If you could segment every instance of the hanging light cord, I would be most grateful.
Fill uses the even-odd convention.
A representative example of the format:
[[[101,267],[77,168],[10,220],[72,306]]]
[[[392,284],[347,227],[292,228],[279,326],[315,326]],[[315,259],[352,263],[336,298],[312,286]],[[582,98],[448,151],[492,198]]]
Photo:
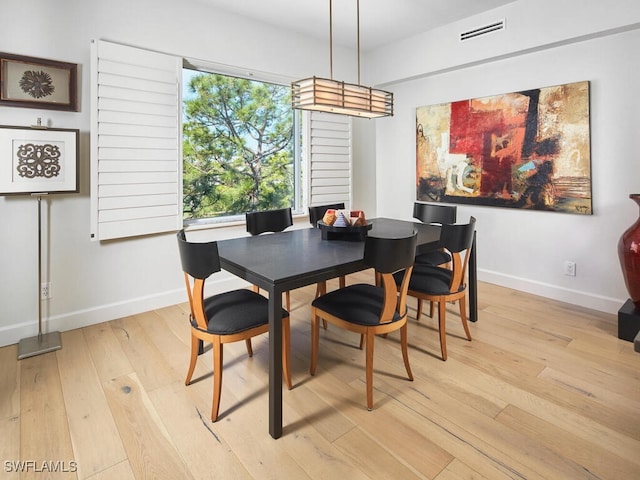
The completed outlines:
[[[357,83],[360,84],[360,41],[360,0],[357,0]],[[329,14],[330,20],[329,24],[330,42],[330,79],[333,80],[333,39],[332,16],[332,0],[329,0]]]
[[[359,86],[361,84],[360,79],[360,0],[357,0],[357,65],[358,71],[357,82]]]
[[[334,80],[333,67],[333,0],[329,0],[329,44],[330,78],[322,78],[315,76],[291,82],[291,104],[294,109],[324,112],[368,118],[393,116],[393,93],[361,85],[361,64],[360,51],[361,47],[360,28],[360,0],[349,0],[356,2],[357,27],[357,84]]]
[[[330,32],[330,79],[333,80],[333,44],[332,23],[332,0],[329,0],[329,8],[330,24],[329,28]]]

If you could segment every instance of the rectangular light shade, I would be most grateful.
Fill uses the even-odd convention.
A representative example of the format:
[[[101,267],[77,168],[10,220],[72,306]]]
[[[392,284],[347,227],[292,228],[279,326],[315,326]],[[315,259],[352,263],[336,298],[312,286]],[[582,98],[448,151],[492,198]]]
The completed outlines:
[[[312,77],[291,83],[292,108],[298,109],[320,111],[354,116],[370,118],[393,116],[393,94],[389,92],[355,84],[351,84],[340,81],[316,77]]]

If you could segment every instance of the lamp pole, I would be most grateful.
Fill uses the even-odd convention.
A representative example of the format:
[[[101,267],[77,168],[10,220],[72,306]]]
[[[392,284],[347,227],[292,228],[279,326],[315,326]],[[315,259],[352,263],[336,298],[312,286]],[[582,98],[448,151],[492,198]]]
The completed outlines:
[[[42,329],[42,305],[41,292],[42,270],[42,220],[41,203],[42,197],[48,193],[34,193],[30,195],[37,197],[38,219],[38,280],[37,289],[38,311],[38,334],[33,337],[25,338],[20,340],[18,346],[18,360],[62,349],[60,332],[56,331],[43,334]]]

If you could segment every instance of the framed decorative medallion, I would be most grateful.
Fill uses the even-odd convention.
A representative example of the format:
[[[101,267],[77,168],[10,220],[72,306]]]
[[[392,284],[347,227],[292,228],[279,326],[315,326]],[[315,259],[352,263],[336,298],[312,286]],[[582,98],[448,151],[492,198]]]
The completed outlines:
[[[9,106],[59,110],[78,111],[77,98],[77,64],[56,61],[32,57],[21,56],[4,53],[0,53],[0,106],[4,105]]]
[[[77,193],[79,189],[79,129],[64,129],[52,128],[42,129],[14,126],[6,126],[0,125],[0,195],[10,195],[44,193]]]

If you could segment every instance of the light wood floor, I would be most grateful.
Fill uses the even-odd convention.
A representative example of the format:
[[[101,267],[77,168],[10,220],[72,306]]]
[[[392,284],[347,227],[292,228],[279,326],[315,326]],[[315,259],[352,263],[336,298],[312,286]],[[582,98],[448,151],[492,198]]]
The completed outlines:
[[[210,351],[199,359],[193,386],[184,387],[189,354],[189,332],[185,304],[63,333],[63,350],[18,361],[16,345],[0,348],[0,478],[183,479],[191,478],[234,479],[466,479],[640,479],[640,354],[633,352],[632,343],[618,340],[615,316],[586,310],[488,284],[479,285],[479,322],[471,324],[472,342],[465,341],[454,305],[448,310],[448,362],[441,362],[434,321],[425,316],[415,322],[415,300],[410,300],[409,354],[415,382],[406,380],[397,334],[376,340],[374,367],[374,411],[365,409],[364,352],[356,348],[358,337],[331,326],[321,333],[319,366],[315,378],[308,375],[310,342],[309,303],[314,291],[313,287],[292,291],[292,369],[294,390],[284,392],[284,437],[273,441],[267,428],[267,336],[254,340],[254,358],[247,358],[243,342],[226,347],[220,421],[209,422],[212,388]],[[18,461],[31,462],[29,471],[14,473]],[[56,468],[75,472],[49,474],[40,470]],[[369,272],[358,277],[369,281]]]

